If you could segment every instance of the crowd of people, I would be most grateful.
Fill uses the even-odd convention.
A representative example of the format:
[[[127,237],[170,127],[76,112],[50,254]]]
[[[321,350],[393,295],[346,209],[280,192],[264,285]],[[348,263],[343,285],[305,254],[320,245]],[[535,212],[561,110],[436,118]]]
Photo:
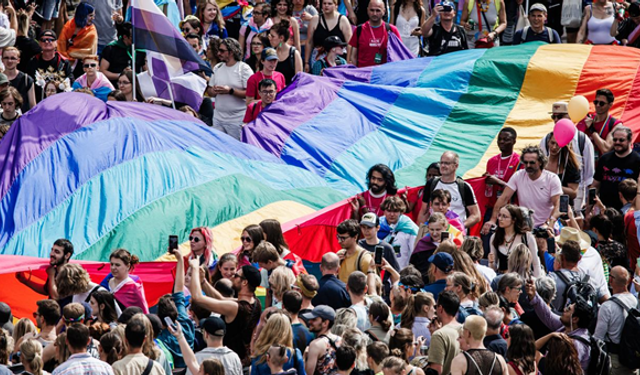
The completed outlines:
[[[144,96],[135,75],[147,69],[144,51],[137,50],[134,57],[130,4],[127,0],[1,0],[0,5],[0,47],[2,54],[0,81],[0,97],[4,97],[0,119],[0,139],[15,120],[45,98],[66,91],[80,91],[104,100],[148,102],[173,107],[200,119],[216,129],[240,140],[242,126],[254,120],[300,72],[322,75],[325,69],[347,64],[364,67],[387,63],[388,48],[403,48],[414,56],[433,56],[468,49],[520,44],[526,42],[607,44],[640,47],[640,7],[634,2],[599,0],[595,1],[565,0],[575,8],[554,0],[533,2],[525,15],[521,0],[431,0],[425,3],[421,0],[279,0],[275,3],[262,1],[154,0],[171,22],[212,71],[197,71],[208,82],[200,108],[193,108],[182,102]]]
[[[81,265],[69,262],[74,252],[73,243],[61,238],[52,245],[44,284],[29,271],[16,274],[19,281],[43,297],[34,307],[33,319],[22,317],[14,327],[10,306],[0,303],[0,372],[63,375],[81,373],[137,375],[183,373],[217,375],[275,374],[356,375],[541,374],[545,375],[638,374],[637,350],[640,280],[638,223],[640,219],[640,156],[631,146],[632,131],[607,113],[615,99],[608,89],[599,89],[595,98],[597,112],[576,128],[573,140],[559,141],[553,131],[516,154],[516,131],[505,126],[497,136],[500,153],[487,161],[482,201],[469,183],[458,176],[459,156],[450,150],[426,168],[426,185],[408,192],[398,189],[392,169],[380,163],[371,167],[366,176],[368,190],[350,199],[352,217],[336,226],[337,250],[327,246],[317,275],[306,269],[301,258],[290,250],[278,221],[270,219],[245,227],[240,235],[241,247],[220,256],[213,244],[213,234],[208,227],[193,228],[188,236],[189,252],[183,255],[178,248],[179,238],[170,239],[168,249],[177,262],[172,293],[163,296],[151,307],[145,297],[143,281],[134,273],[138,258],[126,249],[115,249],[110,256],[110,273],[97,285]],[[567,103],[557,102],[552,105],[550,116],[556,122],[568,116]],[[257,288],[266,288],[265,299],[258,298]],[[469,233],[477,226],[482,228],[478,237]]]

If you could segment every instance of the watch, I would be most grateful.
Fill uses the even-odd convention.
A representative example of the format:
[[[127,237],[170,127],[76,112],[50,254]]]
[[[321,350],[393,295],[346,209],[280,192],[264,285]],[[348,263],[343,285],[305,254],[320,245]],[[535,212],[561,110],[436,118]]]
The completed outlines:
[[[230,88],[229,93],[229,95],[233,95],[235,90],[233,89],[235,88]]]

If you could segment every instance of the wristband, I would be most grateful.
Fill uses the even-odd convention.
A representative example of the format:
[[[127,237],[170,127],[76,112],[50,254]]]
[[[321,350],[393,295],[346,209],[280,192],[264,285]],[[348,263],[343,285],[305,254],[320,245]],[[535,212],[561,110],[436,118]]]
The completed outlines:
[[[235,91],[234,88],[231,88],[229,92],[230,95],[233,95]]]

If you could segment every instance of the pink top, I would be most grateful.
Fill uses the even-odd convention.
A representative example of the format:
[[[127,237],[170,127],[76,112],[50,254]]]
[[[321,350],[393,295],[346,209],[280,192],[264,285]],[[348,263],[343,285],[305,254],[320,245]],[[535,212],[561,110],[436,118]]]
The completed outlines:
[[[541,176],[534,181],[531,180],[525,170],[520,170],[515,173],[506,185],[513,190],[518,192],[518,199],[521,206],[534,210],[533,218],[534,226],[537,227],[543,224],[549,217],[553,211],[554,207],[552,203],[552,198],[556,196],[562,195],[562,185],[559,177],[555,174],[546,170],[542,170]]]

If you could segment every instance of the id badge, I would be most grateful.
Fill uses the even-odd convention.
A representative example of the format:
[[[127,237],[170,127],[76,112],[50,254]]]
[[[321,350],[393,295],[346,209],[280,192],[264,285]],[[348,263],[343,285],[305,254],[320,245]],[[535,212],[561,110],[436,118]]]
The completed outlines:
[[[380,53],[376,53],[374,59],[374,63],[377,64],[382,64],[382,54]]]

